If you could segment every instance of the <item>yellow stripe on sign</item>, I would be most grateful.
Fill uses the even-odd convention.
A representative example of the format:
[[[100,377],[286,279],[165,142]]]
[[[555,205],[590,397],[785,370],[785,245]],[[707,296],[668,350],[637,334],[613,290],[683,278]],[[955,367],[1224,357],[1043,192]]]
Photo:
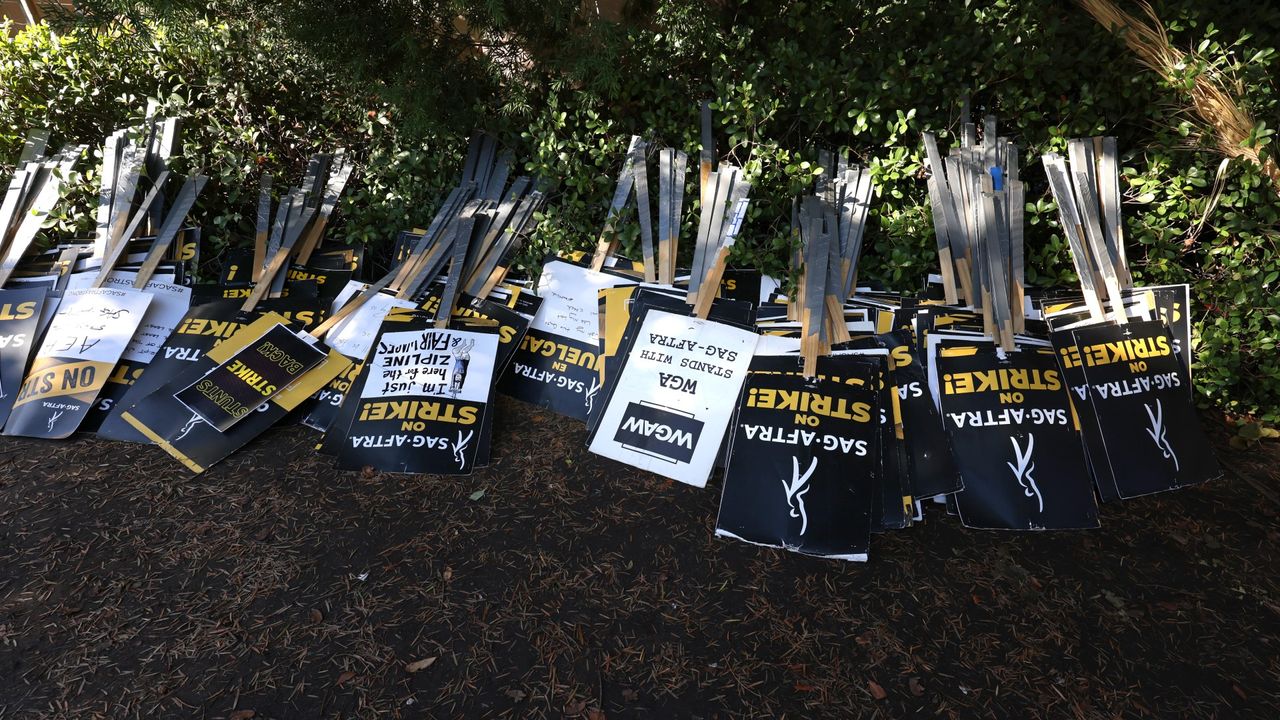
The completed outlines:
[[[160,447],[196,474],[202,473],[205,469],[145,425],[130,413],[125,411],[122,418],[151,441]]]
[[[91,400],[103,387],[114,367],[113,363],[86,361],[62,362],[54,358],[39,358],[23,383],[14,406],[16,408],[29,403],[56,397],[83,395],[83,401]]]

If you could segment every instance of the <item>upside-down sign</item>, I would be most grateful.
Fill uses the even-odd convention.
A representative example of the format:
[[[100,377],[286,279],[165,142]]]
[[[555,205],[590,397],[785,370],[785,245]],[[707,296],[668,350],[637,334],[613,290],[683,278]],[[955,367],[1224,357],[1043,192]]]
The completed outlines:
[[[590,451],[698,487],[705,487],[734,409],[758,338],[753,332],[713,322],[652,309],[646,315],[599,422],[589,438]]]

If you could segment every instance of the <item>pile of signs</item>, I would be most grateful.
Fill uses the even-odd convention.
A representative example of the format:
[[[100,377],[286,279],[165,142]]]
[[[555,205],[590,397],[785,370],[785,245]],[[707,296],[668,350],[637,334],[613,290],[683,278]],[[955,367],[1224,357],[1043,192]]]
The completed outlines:
[[[709,107],[704,104],[696,218],[686,196],[688,155],[636,136],[629,144],[594,253],[547,258],[535,282],[509,277],[514,258],[528,240],[548,191],[543,181],[516,175],[514,157],[487,134],[472,137],[460,178],[428,226],[400,233],[386,271],[374,278],[361,250],[323,245],[326,228],[353,170],[343,151],[313,156],[300,182],[275,196],[272,177],[262,178],[254,246],[230,257],[216,284],[189,287],[199,236],[184,223],[206,179],[171,180],[168,160],[177,142],[177,121],[155,119],[111,135],[105,147],[94,240],[27,253],[82,147],[44,158],[44,135],[32,135],[0,209],[0,405],[7,434],[57,439],[83,429],[109,439],[157,444],[193,472],[201,472],[280,422],[299,422],[323,433],[317,448],[343,468],[449,475],[467,474],[489,462],[495,390],[586,423],[591,452],[700,488],[724,471],[717,535],[827,558],[866,560],[872,536],[921,522],[926,502],[943,505],[967,527],[1020,530],[1097,527],[1098,504],[1203,482],[1219,471],[1192,408],[1188,287],[1135,287],[1124,253],[1116,145],[1112,138],[1072,141],[1069,158],[1042,158],[1081,284],[1080,291],[1036,292],[1024,287],[1019,149],[996,132],[995,118],[962,128],[960,144],[945,157],[927,134],[928,185],[941,271],[920,294],[859,286],[857,276],[872,194],[871,174],[840,153],[819,150],[815,188],[792,204],[792,274],[781,284],[728,265],[750,207],[751,185],[741,168],[716,160]]]
[[[1191,399],[1189,301],[1187,286],[1134,288],[1124,255],[1116,145],[1113,137],[1071,141],[1071,164],[1050,153],[1043,160],[1084,293],[1040,296],[1018,319],[1023,329],[1011,338],[999,321],[999,300],[994,301],[997,327],[993,334],[988,314],[951,306],[922,307],[917,318],[931,387],[953,447],[953,453],[964,487],[946,500],[967,527],[1011,529],[1049,529],[1097,527],[1097,499],[1126,498],[1206,481],[1220,472],[1198,423]],[[990,283],[983,281],[981,299],[997,298],[1002,279],[1015,288],[1021,275],[1020,248],[987,250]],[[991,192],[982,191],[984,205],[992,195],[997,236],[1002,229],[999,175],[991,165],[983,165],[992,177]],[[1013,207],[1015,189],[1004,183]]]
[[[34,198],[35,229],[24,224],[7,242],[0,279],[6,299],[15,309],[5,333],[13,339],[5,349],[6,386],[18,387],[7,378],[22,378],[4,423],[5,434],[60,439],[87,425],[95,428],[113,401],[121,378],[129,378],[146,365],[187,309],[191,290],[181,284],[186,269],[172,258],[191,251],[192,234],[183,224],[206,180],[202,175],[187,178],[171,199],[165,196],[170,176],[168,161],[178,143],[178,120],[150,117],[141,126],[116,131],[104,146],[96,234],[92,241],[66,243],[34,257],[27,257],[41,219],[43,195]],[[64,151],[61,172],[65,173],[84,148]],[[50,202],[57,197],[56,181],[44,186]],[[22,183],[15,175],[10,191]]]
[[[221,288],[227,297],[193,307],[163,349],[172,362],[147,372],[118,406],[114,437],[156,443],[195,472],[201,472],[291,414],[327,434],[321,449],[336,455],[340,466],[405,472],[462,473],[487,462],[493,419],[488,409],[495,380],[527,327],[527,319],[503,304],[518,293],[496,290],[543,194],[525,177],[506,184],[511,156],[497,153],[492,137],[477,136],[463,179],[426,230],[403,234],[395,265],[375,283],[351,282],[351,252],[316,252],[328,217],[351,171],[340,153],[314,158],[302,186],[291,188],[279,202],[269,232],[270,182],[264,180],[257,244],[248,269],[232,265]],[[473,297],[471,291],[497,296],[502,302]],[[250,278],[243,287],[235,287],[236,276]]]

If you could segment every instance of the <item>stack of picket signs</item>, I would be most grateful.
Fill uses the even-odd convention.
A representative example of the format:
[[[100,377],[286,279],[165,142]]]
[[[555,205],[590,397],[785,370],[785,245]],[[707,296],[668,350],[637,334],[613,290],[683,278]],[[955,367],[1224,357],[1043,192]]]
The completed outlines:
[[[298,423],[322,433],[315,448],[342,468],[462,476],[489,462],[497,391],[586,423],[589,451],[702,489],[717,472],[724,479],[716,535],[827,558],[866,560],[873,535],[911,526],[936,502],[967,527],[1024,531],[1097,527],[1098,504],[1203,482],[1219,472],[1193,409],[1187,286],[1136,287],[1124,252],[1116,144],[1109,138],[1071,141],[1069,157],[1042,158],[1080,281],[1079,290],[1037,291],[1024,284],[1019,152],[988,117],[981,128],[966,123],[947,157],[930,134],[924,139],[940,271],[920,292],[895,292],[858,283],[857,271],[873,192],[871,174],[840,152],[819,150],[813,192],[794,200],[791,216],[792,274],[781,283],[727,264],[749,208],[751,185],[743,169],[717,159],[709,107],[704,105],[697,181],[684,152],[636,136],[628,147],[594,252],[547,258],[536,280],[516,277],[511,262],[530,239],[550,185],[518,174],[516,158],[488,134],[472,136],[460,177],[427,227],[401,232],[379,273],[360,249],[324,245],[325,231],[354,166],[342,151],[314,156],[297,184],[277,190],[271,177],[261,178],[255,241],[229,256],[216,283],[192,285],[201,235],[185,221],[206,179],[170,177],[179,123],[153,116],[106,139],[95,238],[28,253],[83,147],[45,157],[46,134],[32,134],[0,208],[0,414],[6,434],[61,439],[80,429],[114,441],[157,444],[192,472],[202,472],[277,424]]]
[[[944,160],[932,135],[925,138],[941,272],[920,295],[857,286],[856,269],[871,192],[870,175],[834,153],[820,152],[817,187],[793,205],[793,281],[785,294],[750,283],[759,297],[743,297],[723,285],[723,262],[741,223],[749,192],[737,169],[704,155],[697,240],[690,270],[670,270],[680,230],[682,154],[633,139],[596,253],[588,264],[576,258],[549,258],[536,287],[544,300],[499,389],[588,423],[591,451],[702,488],[717,468],[724,471],[717,535],[824,557],[865,560],[872,535],[922,521],[925,501],[941,503],[967,527],[1016,531],[1097,527],[1097,500],[1127,498],[1204,481],[1219,473],[1191,403],[1189,299],[1187,286],[1134,288],[1123,251],[1116,147],[1112,138],[1071,142],[1074,176],[1055,158],[1045,160],[1081,280],[1081,291],[1033,292],[1023,283],[1022,190],[1016,146],[997,135],[994,117],[982,127],[963,125],[960,144]],[[616,259],[618,218],[634,199],[641,262]],[[656,155],[659,228],[654,252],[649,199]]]
[[[183,223],[206,179],[198,175],[170,182],[169,160],[178,144],[178,120],[155,117],[152,111],[140,126],[117,131],[107,138],[102,154],[101,181],[95,238],[54,246],[41,253],[30,253],[42,224],[58,198],[59,187],[86,148],[68,148],[47,161],[41,158],[48,132],[33,132],[5,198],[6,218],[22,217],[15,231],[5,235],[4,259],[0,274],[4,306],[0,366],[5,434],[47,438],[65,438],[81,427],[95,428],[103,415],[98,411],[115,397],[115,386],[147,364],[186,310],[191,290],[183,285],[186,266],[178,259],[195,252],[195,233]]]

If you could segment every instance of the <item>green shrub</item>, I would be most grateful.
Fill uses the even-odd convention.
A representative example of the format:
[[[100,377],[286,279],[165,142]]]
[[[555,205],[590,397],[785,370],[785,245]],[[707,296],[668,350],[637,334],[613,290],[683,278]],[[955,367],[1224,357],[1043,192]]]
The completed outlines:
[[[83,142],[91,147],[51,228],[52,235],[64,237],[92,235],[101,145],[109,131],[142,120],[149,100],[160,103],[162,113],[183,117],[183,149],[174,167],[183,172],[201,171],[211,177],[191,217],[208,230],[215,252],[253,238],[259,177],[265,172],[273,173],[277,195],[299,179],[311,154],[344,146],[363,161],[359,180],[343,200],[339,237],[363,244],[392,238],[400,230],[430,218],[438,192],[455,175],[455,144],[436,148],[419,138],[403,147],[387,106],[370,93],[354,92],[331,72],[286,41],[241,25],[195,21],[172,36],[163,25],[151,27],[144,43],[126,27],[104,32],[81,30],[57,34],[41,24],[0,43],[0,160],[13,162],[28,128],[49,127],[54,131],[51,146]]]

